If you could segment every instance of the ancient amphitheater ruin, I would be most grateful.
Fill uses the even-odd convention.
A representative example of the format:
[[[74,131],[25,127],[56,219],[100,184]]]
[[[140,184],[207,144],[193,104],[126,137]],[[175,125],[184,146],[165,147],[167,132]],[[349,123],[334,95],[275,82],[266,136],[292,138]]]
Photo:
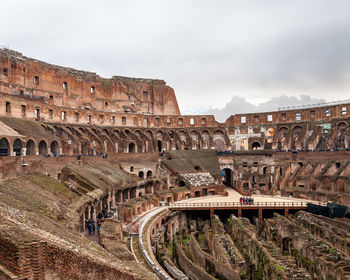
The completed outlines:
[[[94,73],[53,65],[24,56],[16,51],[1,48],[0,56],[0,279],[92,280],[113,279],[304,279],[350,279],[350,193],[350,102],[327,103],[263,113],[234,114],[221,124],[212,115],[181,115],[173,89],[163,81],[115,76],[107,80]]]

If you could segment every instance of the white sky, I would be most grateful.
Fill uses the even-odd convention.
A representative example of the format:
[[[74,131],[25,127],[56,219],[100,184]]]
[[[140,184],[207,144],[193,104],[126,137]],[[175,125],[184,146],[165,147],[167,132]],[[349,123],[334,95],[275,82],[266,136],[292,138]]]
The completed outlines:
[[[0,44],[19,51],[28,56],[56,64],[94,72],[106,78],[116,75],[163,79],[174,88],[182,112],[218,112],[210,108],[222,108],[226,105],[227,114],[239,113],[244,107],[240,106],[240,97],[255,105],[262,102],[268,103],[271,98],[285,104],[291,100],[285,97],[307,95],[307,98],[293,99],[302,102],[323,99],[328,101],[350,99],[350,1],[346,0],[295,0],[291,1],[273,0],[238,1],[234,0],[211,1],[207,0],[157,0],[140,1],[44,0],[1,0],[1,21]]]

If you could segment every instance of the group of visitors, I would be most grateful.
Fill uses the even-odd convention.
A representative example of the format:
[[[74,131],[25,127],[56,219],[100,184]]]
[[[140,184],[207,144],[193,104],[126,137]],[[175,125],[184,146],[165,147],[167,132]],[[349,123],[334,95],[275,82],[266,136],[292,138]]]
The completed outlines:
[[[243,205],[253,205],[254,203],[254,198],[252,197],[240,197],[240,204]]]
[[[89,235],[92,235],[96,233],[96,230],[98,235],[100,232],[101,222],[100,220],[96,220],[98,221],[96,222],[91,219],[87,219],[85,223],[86,228],[88,229]]]

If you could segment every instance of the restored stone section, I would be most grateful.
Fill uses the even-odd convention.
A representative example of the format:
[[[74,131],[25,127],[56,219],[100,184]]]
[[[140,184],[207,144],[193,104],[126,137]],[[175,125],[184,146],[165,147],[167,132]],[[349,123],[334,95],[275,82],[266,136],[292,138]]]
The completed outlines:
[[[350,265],[350,258],[342,250],[334,248],[331,243],[312,234],[307,230],[300,226],[298,221],[292,215],[288,218],[275,214],[275,218],[265,220],[264,235],[267,239],[279,244],[284,251],[288,252],[295,257],[296,261],[308,269],[311,275],[312,275],[318,279],[345,279],[350,278],[350,273],[349,269]]]

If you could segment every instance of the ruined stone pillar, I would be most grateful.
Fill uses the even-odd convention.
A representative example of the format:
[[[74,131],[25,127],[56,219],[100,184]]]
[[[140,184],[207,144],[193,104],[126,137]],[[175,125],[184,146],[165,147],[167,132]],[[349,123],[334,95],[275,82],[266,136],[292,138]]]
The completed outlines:
[[[96,207],[99,212],[101,212],[103,208],[102,205],[103,207],[101,199],[98,203],[97,207]]]
[[[87,219],[91,219],[91,206],[89,206],[87,207],[88,211],[88,214]],[[85,209],[85,211],[86,211],[86,210]]]
[[[85,214],[85,208],[82,212],[81,217],[81,231],[84,232],[85,230],[85,219],[86,221]]]
[[[108,193],[107,202],[107,210],[109,211],[110,210],[111,200],[112,200],[111,197],[111,192]]]
[[[238,208],[238,217],[241,218],[242,216],[242,208]]]
[[[211,208],[210,211],[210,222],[212,231],[215,232],[214,221],[214,209]]]
[[[111,193],[111,206],[114,208],[116,205],[116,195],[114,191],[112,192]]]
[[[262,208],[259,208],[258,211],[259,225],[260,228],[262,226],[263,218]]]
[[[118,153],[118,144],[119,143],[115,142],[115,153]]]
[[[96,216],[97,208],[94,204],[92,209],[93,211],[92,216],[92,220],[96,221]]]

